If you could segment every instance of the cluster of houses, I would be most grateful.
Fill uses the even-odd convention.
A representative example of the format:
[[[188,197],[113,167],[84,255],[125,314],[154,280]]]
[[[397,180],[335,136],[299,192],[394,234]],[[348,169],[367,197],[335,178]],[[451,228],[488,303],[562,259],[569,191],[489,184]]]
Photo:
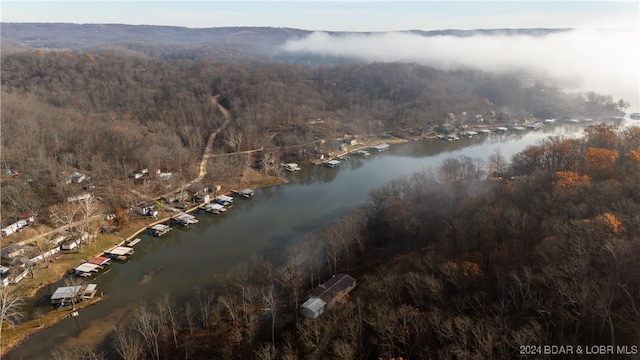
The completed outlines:
[[[52,258],[57,254],[62,252],[74,250],[79,243],[87,241],[89,237],[88,233],[72,234],[67,231],[62,231],[55,234],[49,239],[40,239],[41,244],[40,248],[34,244],[14,244],[1,249],[0,254],[3,265],[0,265],[0,274],[2,286],[18,283],[28,275],[30,266],[45,261]]]

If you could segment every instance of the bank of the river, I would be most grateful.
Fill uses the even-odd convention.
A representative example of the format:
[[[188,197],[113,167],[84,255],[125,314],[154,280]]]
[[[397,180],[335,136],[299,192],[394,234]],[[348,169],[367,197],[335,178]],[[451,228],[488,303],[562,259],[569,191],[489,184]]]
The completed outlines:
[[[120,246],[147,230],[149,226],[169,221],[173,214],[161,209],[158,220],[145,217],[136,217],[125,227],[112,234],[98,234],[93,242],[83,245],[81,252],[69,252],[61,253],[45,264],[41,264],[33,269],[34,277],[25,279],[16,286],[16,294],[24,299],[24,303],[32,306],[41,299],[35,298],[44,288],[63,279],[68,270],[93,257],[101,255],[107,250],[116,245]],[[65,319],[67,315],[74,310],[65,307],[57,309],[30,315],[31,319],[14,326],[3,325],[0,349],[0,357],[23,342],[27,338],[40,330],[54,325]],[[254,189],[286,184],[287,180],[283,178],[267,175],[252,170],[246,172],[242,178],[228,180],[221,183],[221,193],[230,193],[233,188],[254,188]],[[84,301],[76,305],[76,310],[80,310],[96,303],[109,294],[103,294],[98,288],[98,296],[88,301]],[[184,211],[191,212],[198,210],[198,206],[194,205]]]
[[[285,205],[280,204],[279,193],[285,190],[279,190],[275,188],[264,193],[262,198],[246,203],[249,206],[260,206],[258,204],[268,197],[270,202],[275,202],[275,204],[270,205],[266,212],[259,215],[254,216],[252,220],[241,220],[240,227],[249,228],[245,225],[251,223],[259,231],[261,236],[269,237],[274,233],[278,234],[279,229],[275,229],[279,226],[282,227],[288,227],[294,224],[299,227],[296,231],[304,232],[307,226],[312,226],[306,223],[307,220],[297,221],[293,218],[288,218],[293,214],[281,215],[277,215],[277,219],[268,220],[267,216],[276,216],[275,213],[279,213],[279,209],[290,209],[295,208],[295,215],[301,215],[305,218],[310,215],[322,218],[314,221],[321,222],[333,211],[340,211],[344,206],[348,207],[361,200],[344,200],[349,204],[341,205],[337,203],[327,203],[322,201],[329,198],[324,191],[329,190],[322,186],[322,195],[313,191],[300,198],[300,191],[304,191],[304,187],[297,185],[286,191],[290,197],[299,199],[302,201],[315,200],[308,202],[308,206],[300,207],[297,204]],[[222,186],[221,193],[228,193],[232,189],[239,189],[247,187],[256,188],[268,187],[286,182],[285,179],[266,176],[252,169],[247,170],[242,176],[218,183]],[[150,218],[135,218],[128,227],[119,231],[102,249],[96,249],[95,254],[101,254],[103,251],[117,242],[119,243],[139,235],[150,225],[154,223]],[[314,170],[308,169],[294,176],[299,183],[304,183],[314,178],[322,183],[329,181],[338,173],[334,171],[325,171],[318,168]],[[363,140],[360,144],[347,148],[348,152],[352,152],[360,148],[366,148],[382,142],[391,144],[408,142],[413,139],[386,138],[372,137],[367,143]],[[216,240],[216,252],[220,249],[227,249],[233,243],[238,244],[238,239],[230,239],[226,241],[217,234],[223,233],[228,236],[233,236],[228,232],[217,232],[214,236]],[[238,247],[231,250],[235,251],[241,249],[239,248],[255,251],[256,234],[247,234],[242,237],[243,241],[243,245]],[[198,238],[208,240],[211,245],[213,236],[208,234],[204,226],[188,231],[185,235],[187,236],[197,234]],[[373,176],[368,172],[359,175],[352,171],[343,173],[360,178],[359,180],[353,179],[348,182],[353,184],[363,180],[362,175],[368,179],[379,178],[379,175]],[[199,266],[192,265],[197,263],[195,254],[190,253],[188,256],[189,266],[194,266],[193,272],[189,272],[188,276],[201,274]],[[140,275],[130,270],[135,266],[133,263],[122,266],[122,271],[126,272],[128,277],[134,277],[131,282],[138,281]],[[178,244],[170,249],[171,263],[179,261],[182,255]],[[390,171],[385,171],[385,178],[389,176],[394,176],[402,173],[402,171],[396,172],[390,169],[399,165],[403,162],[394,162],[392,166],[389,164],[382,166]],[[228,224],[233,223],[238,226],[239,211],[235,211],[227,216],[225,222],[229,228]],[[341,194],[345,191],[344,184],[336,188],[332,186],[332,195],[339,195],[345,198],[350,198],[351,195]],[[136,290],[147,292],[158,283],[151,280],[144,284],[144,290]],[[22,335],[22,340],[28,335],[43,328],[32,324],[31,331],[25,331]],[[157,222],[167,221],[172,214],[164,211],[160,213],[161,219]],[[165,270],[159,275],[165,282],[165,278],[173,275],[174,271]],[[441,142],[433,143],[437,147],[449,147],[452,143]],[[74,262],[68,263],[64,270],[69,269],[77,265],[80,259],[78,259]],[[105,331],[113,328],[101,320],[101,327]],[[352,159],[353,164],[361,164],[365,159]],[[95,313],[100,312],[95,309],[106,307],[101,304],[99,306],[88,311]],[[200,253],[208,254],[209,249],[205,250],[199,249]],[[50,325],[54,325],[56,319],[59,323],[60,318],[54,318]],[[192,244],[195,246],[212,246],[210,245]],[[236,254],[225,256],[232,259]],[[83,328],[90,328],[85,324],[81,324]],[[146,265],[150,267],[158,266],[157,264]],[[3,346],[3,353],[9,348]],[[182,265],[180,271],[186,272]],[[113,308],[120,309],[125,308],[120,306]],[[19,341],[10,346],[13,347],[19,343]],[[66,327],[72,323],[67,324],[60,324]],[[352,166],[347,164],[348,168],[354,169]],[[368,188],[365,186],[358,186],[363,189]],[[52,281],[59,280],[60,275],[58,272],[58,278]],[[110,292],[106,290],[106,295],[109,296]],[[283,239],[282,235],[278,235],[278,238]],[[337,156],[340,154],[336,153],[331,156]],[[409,166],[413,169],[416,166]],[[286,218],[288,221],[281,221]],[[114,314],[111,311],[110,317]],[[397,151],[392,149],[392,153]],[[190,279],[190,281],[200,281]],[[113,302],[114,301],[108,301],[104,303]],[[316,204],[315,198],[318,200]],[[241,205],[240,209],[244,209]],[[193,206],[190,210],[194,210]],[[85,255],[85,259],[89,257]],[[118,296],[114,295],[114,299]],[[460,145],[464,144],[461,141]],[[214,262],[213,260],[206,260]],[[97,318],[103,318],[99,316]]]

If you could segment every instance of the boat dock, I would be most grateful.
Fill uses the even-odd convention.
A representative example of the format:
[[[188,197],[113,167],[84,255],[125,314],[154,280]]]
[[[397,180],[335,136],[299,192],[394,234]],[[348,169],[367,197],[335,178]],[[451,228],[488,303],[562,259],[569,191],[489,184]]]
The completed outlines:
[[[117,247],[111,249],[105,252],[106,255],[112,259],[120,260],[124,260],[128,259],[128,257],[134,254],[134,249],[130,247],[121,246],[117,246]]]
[[[99,265],[94,264],[87,262],[85,262],[75,268],[74,269],[74,273],[76,276],[83,277],[89,277],[93,274],[98,272],[102,267]]]
[[[173,228],[167,225],[161,224],[157,224],[150,227],[149,228],[149,229],[154,236],[158,237],[166,234],[173,229]]]
[[[254,190],[249,188],[246,188],[239,191],[235,190],[231,190],[233,194],[234,194],[241,197],[248,198],[252,197],[255,195],[255,191]]]
[[[206,204],[202,209],[207,212],[214,214],[220,214],[226,211],[227,210],[223,205],[216,203],[212,203],[210,204]]]
[[[132,247],[139,243],[141,240],[140,238],[136,238],[131,240],[130,240],[126,242],[126,244],[128,247]]]
[[[195,216],[185,213],[181,214],[173,217],[172,218],[175,222],[185,227],[188,227],[199,222],[199,221]]]
[[[219,195],[215,197],[216,203],[220,204],[221,205],[229,207],[232,206],[233,202],[233,197],[225,195]]]

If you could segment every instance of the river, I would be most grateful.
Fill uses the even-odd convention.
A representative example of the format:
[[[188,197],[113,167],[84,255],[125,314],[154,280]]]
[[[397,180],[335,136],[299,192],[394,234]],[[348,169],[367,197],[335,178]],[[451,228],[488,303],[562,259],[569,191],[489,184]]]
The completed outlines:
[[[306,166],[300,172],[283,174],[291,180],[290,184],[261,189],[250,199],[236,199],[235,205],[222,215],[195,213],[200,222],[189,229],[175,229],[163,237],[155,238],[145,233],[141,234],[142,242],[135,246],[135,253],[127,263],[112,263],[110,271],[91,281],[98,284],[98,291],[106,294],[104,300],[81,311],[76,321],[70,319],[37,333],[7,355],[5,359],[46,359],[53,348],[66,342],[101,340],[100,330],[107,330],[126,317],[127,312],[142,300],[152,301],[163,293],[168,292],[175,298],[191,295],[196,288],[205,288],[213,283],[216,275],[224,272],[236,263],[248,260],[253,254],[262,254],[267,258],[282,252],[278,251],[300,240],[304,234],[341,215],[367,200],[367,192],[392,180],[430,166],[437,167],[445,158],[463,155],[482,158],[486,162],[496,147],[507,158],[546,137],[567,134],[577,135],[582,126],[558,124],[540,130],[517,134],[512,132],[483,135],[471,139],[463,138],[457,141],[425,140],[390,146],[390,150],[364,158],[353,156],[338,167]],[[146,270],[162,268],[151,279],[140,282]]]

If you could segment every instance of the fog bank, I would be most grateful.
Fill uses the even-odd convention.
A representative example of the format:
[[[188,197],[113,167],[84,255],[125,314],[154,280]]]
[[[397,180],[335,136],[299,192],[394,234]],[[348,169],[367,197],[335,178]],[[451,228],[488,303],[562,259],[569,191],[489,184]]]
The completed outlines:
[[[633,30],[598,30],[580,29],[540,36],[518,35],[479,35],[467,37],[446,36],[425,36],[404,32],[394,32],[363,34],[343,34],[335,35],[323,32],[315,32],[303,39],[287,42],[282,49],[288,52],[303,53],[353,58],[365,62],[415,62],[445,70],[463,68],[471,68],[492,72],[526,72],[540,78],[551,78],[560,86],[569,91],[593,91],[612,95],[616,101],[622,98],[632,105],[626,112],[640,112],[640,51],[637,45],[640,41],[639,31]]]

